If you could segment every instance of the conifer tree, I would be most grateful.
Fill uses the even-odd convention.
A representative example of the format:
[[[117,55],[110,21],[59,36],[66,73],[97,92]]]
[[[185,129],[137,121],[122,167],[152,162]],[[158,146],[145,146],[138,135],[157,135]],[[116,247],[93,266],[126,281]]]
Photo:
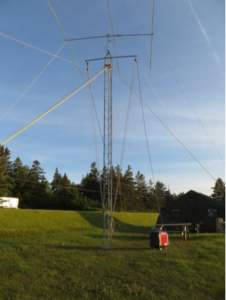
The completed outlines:
[[[166,204],[165,195],[165,194],[167,190],[165,184],[159,181],[157,181],[154,188],[153,193],[153,200],[152,198],[153,207],[157,212],[158,210],[158,204],[160,208]]]
[[[53,181],[51,182],[52,190],[53,192],[57,192],[59,190],[61,182],[62,177],[58,170],[58,168],[56,168],[55,171],[53,178]]]
[[[112,172],[113,188],[113,198],[115,202],[115,210],[122,210],[123,208],[122,209],[123,204],[122,199],[122,193],[123,177],[121,169],[119,165],[118,164],[115,168],[113,174]]]
[[[11,196],[12,192],[11,191],[13,187],[12,184],[12,164],[10,160],[10,152],[8,148],[4,148],[4,146],[0,146],[0,196]]]
[[[90,173],[86,174],[86,176],[82,178],[81,184],[82,194],[84,196],[90,199],[97,201],[101,204],[101,199],[100,184],[100,180],[101,176],[96,166],[96,164],[94,161],[91,165],[91,168]]]
[[[133,205],[134,207],[135,195],[135,187],[133,175],[132,169],[130,165],[128,165],[127,169],[124,174],[123,179],[122,189],[123,201],[123,205],[125,210],[127,210],[132,211]]]
[[[136,204],[136,210],[139,211],[143,211],[145,206],[147,206],[147,203],[149,199],[148,195],[147,186],[144,175],[138,171],[135,177],[136,199],[137,197]]]
[[[215,186],[211,189],[213,189],[213,192],[211,196],[214,200],[222,203],[225,203],[225,185],[224,181],[220,178],[219,177],[216,181]]]
[[[0,162],[0,197],[6,197],[8,194],[8,184],[4,173],[4,169],[2,167]]]
[[[27,180],[25,186],[26,192],[25,199],[24,201],[26,205],[31,207],[32,208],[40,208],[44,206],[46,206],[46,202],[48,201],[48,182],[45,177],[44,175],[44,171],[41,167],[39,161],[35,160],[32,165],[31,169],[29,171],[27,176]]]
[[[69,204],[71,199],[70,186],[70,182],[66,174],[67,173],[65,173],[61,180],[61,188],[62,186],[60,196],[61,197],[60,202],[62,206],[62,208],[69,209]]]
[[[20,205],[23,205],[24,200],[25,188],[24,188],[26,181],[27,176],[29,171],[29,167],[27,166],[23,166],[22,162],[18,156],[13,163],[12,166],[12,172],[13,184],[13,188],[12,193],[13,197],[15,197],[19,198],[19,201]]]

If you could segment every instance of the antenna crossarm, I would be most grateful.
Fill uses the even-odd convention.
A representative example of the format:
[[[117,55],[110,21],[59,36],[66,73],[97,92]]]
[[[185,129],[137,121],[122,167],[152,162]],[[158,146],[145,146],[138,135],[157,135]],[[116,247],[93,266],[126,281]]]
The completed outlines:
[[[144,33],[142,34],[114,34],[112,35],[108,34],[103,36],[99,36],[85,37],[77,38],[65,39],[66,42],[82,40],[93,39],[103,38],[118,37],[124,37],[141,36],[151,36],[154,34],[152,33]]]
[[[136,55],[130,55],[126,56],[112,56],[114,57],[110,56],[109,58],[111,59],[122,58],[129,58],[134,57],[135,58],[138,56]],[[92,59],[85,60],[86,63],[90,61],[103,60],[104,60],[108,57],[104,57],[100,58]]]

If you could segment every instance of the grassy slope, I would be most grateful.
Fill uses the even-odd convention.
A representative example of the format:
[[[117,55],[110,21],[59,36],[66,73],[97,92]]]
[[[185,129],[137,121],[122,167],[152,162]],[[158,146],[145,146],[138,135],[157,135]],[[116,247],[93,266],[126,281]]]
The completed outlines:
[[[224,299],[225,266],[224,259],[224,234],[193,234],[191,240],[184,242],[180,235],[170,235],[170,245],[167,251],[150,250],[148,236],[148,228],[157,220],[157,214],[139,213],[115,213],[115,219],[116,229],[114,235],[114,250],[102,250],[102,215],[98,212],[77,212],[18,210],[0,210],[0,299],[157,299]],[[118,221],[124,218],[124,223],[121,229],[117,228]]]

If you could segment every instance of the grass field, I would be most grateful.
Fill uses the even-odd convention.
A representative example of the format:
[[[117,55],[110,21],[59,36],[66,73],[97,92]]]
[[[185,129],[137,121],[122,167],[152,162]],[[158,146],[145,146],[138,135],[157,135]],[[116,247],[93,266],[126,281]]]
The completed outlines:
[[[114,250],[102,250],[102,216],[100,212],[79,212],[28,210],[14,210],[0,209],[0,299],[125,299],[225,299],[225,238],[222,233],[214,234],[192,234],[190,241],[184,241],[180,235],[169,235],[170,244],[167,250],[162,251],[150,249],[148,232],[151,224],[156,222],[157,214],[141,213],[123,213],[124,223],[120,230],[117,226],[118,222],[122,217],[121,213],[115,213]]]

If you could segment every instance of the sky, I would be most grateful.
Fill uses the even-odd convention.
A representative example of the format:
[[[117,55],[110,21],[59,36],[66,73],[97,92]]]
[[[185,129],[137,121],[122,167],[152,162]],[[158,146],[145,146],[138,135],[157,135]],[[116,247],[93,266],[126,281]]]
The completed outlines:
[[[224,0],[156,0],[154,19],[154,41],[153,45],[151,77],[149,79],[149,68],[151,37],[116,37],[117,55],[137,55],[142,98],[149,108],[143,105],[148,142],[155,181],[162,181],[173,193],[186,192],[192,189],[210,196],[215,179],[219,177],[225,180],[225,6]],[[107,38],[69,42],[85,77],[82,77],[61,31],[46,0],[31,0],[15,1],[1,0],[0,8],[0,143],[5,141],[56,103],[75,90],[88,79],[85,60],[106,56]],[[95,125],[97,134],[98,158],[96,158],[93,129],[89,87],[87,86],[60,106],[4,145],[11,150],[11,160],[20,157],[23,163],[31,167],[33,161],[37,159],[46,173],[46,178],[51,182],[56,167],[71,180],[78,184],[89,171],[91,163],[97,160],[100,170],[103,166],[103,145],[97,119]],[[120,163],[128,105],[130,97],[132,102],[127,139],[122,167],[123,172],[131,165],[134,175],[139,171],[145,175],[147,181],[153,178],[147,148],[142,115],[141,101],[129,88],[113,71],[112,87],[114,112],[113,157],[113,166]],[[52,7],[68,39],[103,35],[112,30],[106,0],[77,0],[48,0]],[[113,25],[115,34],[128,34],[151,33],[153,1],[149,0],[109,0]],[[92,89],[100,127],[103,132],[104,74],[92,81]],[[134,63],[134,58],[119,59],[120,75],[131,86]],[[105,62],[101,61],[90,62],[89,67],[91,76],[102,70]],[[139,85],[138,74],[136,69],[133,90],[139,95]],[[109,42],[111,55],[116,56],[112,37]],[[54,57],[48,53],[56,54],[62,58]],[[116,60],[112,66],[117,69]],[[41,52],[34,47],[45,50]],[[18,42],[18,40],[33,47]]]

